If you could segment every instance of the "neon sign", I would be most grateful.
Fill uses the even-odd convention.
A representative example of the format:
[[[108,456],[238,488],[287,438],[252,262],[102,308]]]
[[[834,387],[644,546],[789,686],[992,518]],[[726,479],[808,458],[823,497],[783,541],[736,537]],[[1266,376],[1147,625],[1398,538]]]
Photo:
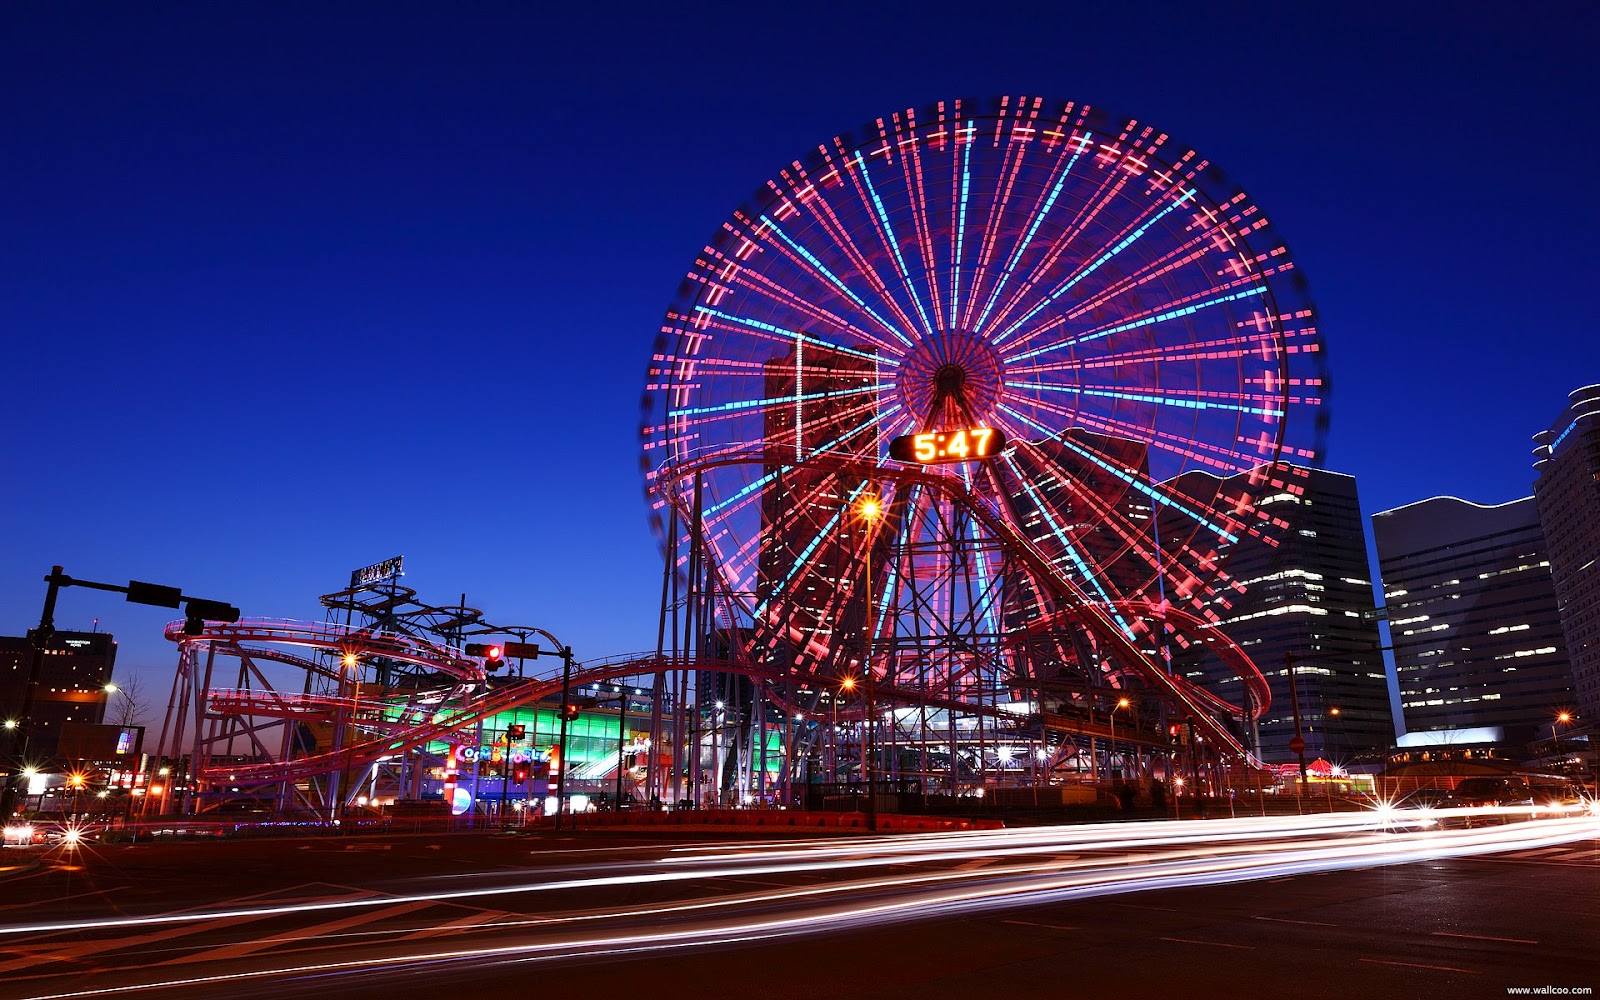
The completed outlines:
[[[352,571],[350,587],[355,588],[403,576],[403,556],[397,556],[390,559],[359,569]]]

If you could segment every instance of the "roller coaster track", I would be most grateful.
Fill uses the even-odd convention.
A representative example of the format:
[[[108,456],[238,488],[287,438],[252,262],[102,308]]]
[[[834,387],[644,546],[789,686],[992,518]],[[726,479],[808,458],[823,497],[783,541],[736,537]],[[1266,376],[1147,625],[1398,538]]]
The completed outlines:
[[[453,649],[404,634],[349,627],[337,624],[270,619],[243,619],[235,623],[207,622],[201,635],[184,635],[184,622],[172,622],[165,629],[165,638],[178,643],[215,642],[237,646],[244,642],[260,642],[352,653],[364,657],[381,657],[445,674],[463,682],[483,682],[485,674],[480,664]],[[249,648],[251,655],[269,655],[256,648]]]
[[[200,769],[200,780],[238,785],[294,781],[336,771],[364,768],[387,756],[399,754],[434,741],[451,740],[460,730],[483,719],[548,697],[562,690],[561,678],[516,680],[460,703],[433,706],[428,720],[400,726],[381,736],[335,750],[289,760]],[[633,658],[620,658],[573,670],[569,688],[631,676],[684,669],[709,670],[765,677],[769,672],[754,665],[721,659],[691,660],[651,655]],[[236,693],[217,691],[222,700],[213,704],[247,712],[251,706],[247,698],[228,699]],[[291,711],[295,698],[283,698],[261,702],[261,707],[280,711]],[[305,700],[307,710],[327,708],[327,700]]]

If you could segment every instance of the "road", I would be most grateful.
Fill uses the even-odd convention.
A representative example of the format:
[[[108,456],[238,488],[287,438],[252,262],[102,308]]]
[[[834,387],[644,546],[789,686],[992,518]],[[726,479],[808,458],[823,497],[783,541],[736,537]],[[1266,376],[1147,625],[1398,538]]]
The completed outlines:
[[[1357,813],[1187,822],[1155,821],[928,835],[745,839],[681,833],[402,837],[83,848],[49,853],[36,870],[12,873],[0,886],[0,995],[8,997],[123,996],[420,996],[478,988],[583,994],[828,997],[1147,996],[1421,997],[1506,996],[1508,987],[1600,988],[1600,819],[1584,816],[1468,828],[1396,827]]]

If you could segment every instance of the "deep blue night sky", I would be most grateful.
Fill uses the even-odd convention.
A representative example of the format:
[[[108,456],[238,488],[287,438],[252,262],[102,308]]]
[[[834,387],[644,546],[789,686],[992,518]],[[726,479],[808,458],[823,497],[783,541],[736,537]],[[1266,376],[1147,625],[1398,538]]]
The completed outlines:
[[[404,553],[410,585],[443,604],[465,593],[495,620],[539,624],[572,643],[581,658],[653,647],[660,572],[636,468],[638,407],[648,347],[680,277],[715,226],[781,165],[834,134],[907,105],[1009,92],[1086,100],[1166,129],[1221,165],[1276,221],[1314,287],[1335,379],[1328,467],[1356,474],[1368,513],[1444,492],[1493,503],[1530,492],[1530,435],[1552,422],[1572,387],[1600,380],[1596,266],[1600,6],[1516,5],[1091,4],[645,5],[548,14],[536,5],[34,5],[0,9],[0,321],[5,347],[0,633],[18,634],[35,622],[49,565],[94,580],[151,579],[238,604],[247,615],[321,618],[315,595],[342,587],[352,568]],[[87,629],[95,616],[122,641],[118,673],[142,672],[148,701],[164,703],[176,652],[159,637],[165,613],[84,591],[65,593],[57,625]]]

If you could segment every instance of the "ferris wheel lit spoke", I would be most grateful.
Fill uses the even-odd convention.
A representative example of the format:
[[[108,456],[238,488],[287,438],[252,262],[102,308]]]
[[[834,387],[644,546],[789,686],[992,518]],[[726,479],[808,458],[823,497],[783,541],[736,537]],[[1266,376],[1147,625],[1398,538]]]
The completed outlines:
[[[961,277],[963,262],[963,247],[967,224],[967,213],[971,184],[971,172],[970,161],[975,127],[969,122],[965,129],[953,127],[956,147],[961,150],[961,167],[959,172],[952,170],[951,180],[952,190],[951,208],[953,228],[953,236],[951,240],[950,293],[950,305],[949,310],[953,323],[960,312]],[[967,137],[964,143],[961,138],[964,133]]]
[[[789,395],[775,398],[734,400],[714,405],[680,408],[671,412],[674,418],[690,418],[697,417],[715,419],[739,415],[746,410],[786,406],[791,406],[797,401],[813,401],[878,392],[890,386],[883,384],[874,384],[860,387],[819,392],[797,396]]]
[[[1172,389],[1159,394],[1120,391],[1110,387],[1083,385],[1056,385],[1039,382],[1006,381],[1005,386],[1015,389],[1056,392],[1068,394],[1093,396],[1197,410],[1219,409],[1275,418],[1283,417],[1284,411],[1280,408],[1270,409],[1197,398],[1195,391]],[[1261,397],[1253,394],[1245,397],[1256,401],[1272,401],[1267,397]],[[1237,393],[1234,398],[1241,398]]]
[[[990,272],[1001,234],[1010,222],[1007,212],[1010,197],[1017,181],[1017,175],[1022,166],[1025,144],[1007,142],[999,175],[994,181],[994,189],[981,237],[978,261],[970,273],[972,279],[966,307],[959,325],[969,330],[972,326],[972,310],[976,306],[985,274]]]
[[[815,239],[821,249],[845,254],[845,258],[869,285],[885,307],[896,317],[904,330],[917,330],[917,322],[890,289],[874,260],[863,248],[872,245],[883,245],[883,233],[866,234],[859,225],[851,226],[851,222],[858,220],[862,213],[847,210],[843,217],[819,186],[806,202],[811,219],[822,233]],[[847,156],[844,169],[831,171],[841,190],[853,190],[858,204],[870,218],[870,209],[861,193],[861,182],[851,179],[850,189],[843,186],[843,178],[851,172]],[[901,334],[907,347],[911,342]]]
[[[852,180],[859,178],[858,193],[864,188],[863,201],[869,201],[876,214],[879,238],[891,252],[902,286],[922,321],[922,333],[931,334],[934,328],[923,305],[903,256],[887,212],[874,186],[866,163],[861,153],[857,152],[854,158],[856,170],[851,174]],[[930,290],[937,292],[930,285]]]
[[[755,331],[773,344],[786,348],[797,341],[837,353],[861,358],[878,364],[897,366],[901,363],[898,358],[847,347],[795,330],[788,329],[758,320],[734,315],[704,306],[695,306],[695,312],[713,319],[709,326],[726,330],[734,329],[729,324]]]
[[[873,344],[891,355],[897,355],[902,349],[903,343],[894,343],[881,335],[853,322],[837,313],[819,306],[789,286],[780,284],[767,274],[741,268],[730,279],[733,284],[749,291],[751,295],[767,300],[775,311],[795,313],[797,319],[810,318],[818,324]],[[898,337],[903,336],[877,321],[879,327]],[[797,327],[809,324],[796,323]]]
[[[843,505],[837,508],[828,520],[805,545],[796,560],[794,565],[784,577],[776,589],[777,593],[784,592],[801,572],[807,569],[812,559],[823,542],[832,536],[845,516],[853,510],[858,499],[868,487],[868,483],[861,483],[852,490]],[[763,615],[771,598],[757,605],[756,611],[758,615]]]
[[[1097,293],[1072,303],[1059,316],[1067,320],[1075,320],[1086,315],[1092,315],[1120,296],[1128,295],[1147,283],[1199,269],[1208,265],[1207,258],[1215,254],[1214,238],[1209,231],[1200,234],[1177,247],[1169,253],[1152,258],[1133,270],[1126,271],[1121,278],[1107,285]],[[1227,290],[1259,281],[1258,274],[1249,270],[1242,270],[1233,281],[1211,285],[1217,290]]]
[[[1102,414],[1059,406],[1047,400],[1032,400],[1032,408],[1060,418],[1070,427],[1074,423],[1090,430],[1139,442],[1168,453],[1178,458],[1191,460],[1228,474],[1245,471],[1261,463],[1259,459],[1241,454],[1234,449],[1159,430],[1153,430],[1145,425]],[[1037,428],[1044,426],[1030,420],[1029,424]],[[1000,410],[1017,413],[1001,405]]]
[[[924,276],[929,290],[929,305],[933,312],[933,329],[942,329],[946,327],[939,290],[938,271],[935,256],[935,240],[932,221],[929,216],[931,209],[925,186],[920,142],[913,142],[901,149],[899,159],[905,187],[911,194],[910,201],[914,231],[921,256]]]
[[[1053,512],[1053,505],[1042,496],[1030,477],[1023,474],[1010,454],[1003,454],[1002,459],[1013,474],[1015,482],[1019,483],[1062,548],[1064,554],[1051,561],[1059,563],[1067,559],[1076,570],[1076,576],[1090,586],[1109,605],[1113,599],[1101,582],[1101,574],[1090,566],[1085,557],[1071,541],[1067,531]],[[1113,612],[1113,616],[1119,624],[1131,637],[1133,633],[1129,625],[1120,615]]]
[[[1127,552],[1138,557],[1146,567],[1155,572],[1164,572],[1166,560],[1152,545],[1144,527],[1136,523],[1114,503],[1082,485],[1071,471],[1064,469],[1059,461],[1031,443],[1021,443],[1018,449],[1027,452],[1030,461],[1046,470],[1056,483],[1072,494],[1072,502],[1093,515],[1103,525],[1110,528],[1127,548]],[[1089,450],[1078,449],[1071,441],[1057,441],[1066,444],[1084,458],[1127,481],[1127,472],[1106,463],[1103,458]]]
[[[1238,531],[1242,525],[1230,524],[1226,526],[1217,523],[1191,508],[1192,504],[1185,503],[1169,492],[1148,483],[1143,479],[1109,461],[1102,455],[1090,449],[1085,448],[1063,435],[1057,435],[1049,438],[1122,481],[1149,499],[1186,516],[1224,541],[1236,544],[1239,540]],[[1002,405],[1002,408],[1017,418],[1042,430],[1042,425]],[[1232,519],[1216,518],[1220,521]]]
[[[1060,165],[1055,175],[1055,181],[1046,196],[1041,190],[1042,204],[1037,201],[1031,215],[1031,221],[1024,235],[1020,238],[988,297],[984,308],[974,324],[974,328],[982,330],[989,315],[1022,257],[1031,244],[1039,229],[1051,212],[1086,145],[1080,145],[1077,152]]]
[[[1202,310],[1229,303],[1264,295],[1268,290],[1264,287],[1255,287],[1238,292],[1214,297],[1189,305],[1173,308],[1137,319],[1096,329],[1004,359],[1008,365],[1058,350],[1132,330],[1181,319],[1194,315]]]
[[[1039,374],[1107,368],[1124,368],[1131,365],[1227,360],[1261,356],[1265,347],[1270,347],[1269,353],[1276,353],[1275,341],[1279,339],[1279,334],[1269,329],[1241,336],[1220,338],[1165,347],[1153,347],[1098,354],[1093,357],[1033,365],[1011,366],[1007,371],[1012,374]],[[1309,336],[1309,331],[1286,331],[1282,338]]]
[[[997,346],[1031,319],[1096,271],[1102,266],[1134,245],[1153,227],[1170,213],[1181,207],[1194,197],[1194,189],[1186,189],[1178,198],[1164,207],[1151,218],[1093,260],[1090,264],[1061,283],[1050,293],[990,341]]]
[[[811,268],[812,273],[841,292],[860,309],[905,345],[910,346],[912,342],[901,329],[878,314],[852,289],[829,269],[812,253],[792,238],[772,220],[766,216],[761,216],[761,220],[767,231],[775,235]],[[858,267],[871,276],[871,284],[890,304],[891,308],[898,312],[898,308],[889,295],[886,287],[860,256],[858,252],[852,254]],[[826,217],[832,218],[831,210],[819,193],[815,200],[825,209]],[[854,250],[853,242],[844,237],[844,242],[839,245]],[[902,319],[909,325],[909,318],[902,313]]]

